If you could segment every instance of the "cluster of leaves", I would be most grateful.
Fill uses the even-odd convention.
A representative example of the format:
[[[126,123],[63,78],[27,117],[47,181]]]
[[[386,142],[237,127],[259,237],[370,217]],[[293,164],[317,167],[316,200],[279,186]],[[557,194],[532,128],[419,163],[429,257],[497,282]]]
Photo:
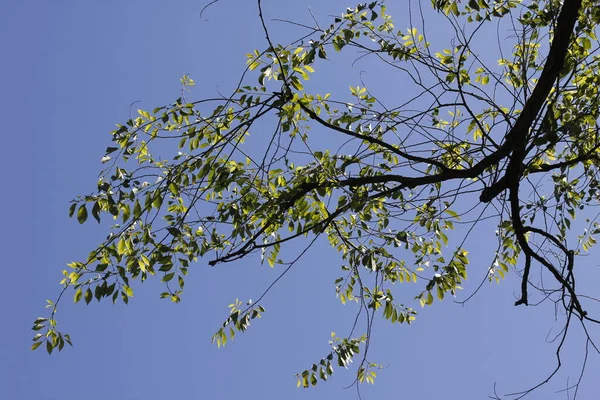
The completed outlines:
[[[367,333],[358,339],[333,339],[331,353],[298,376],[299,386],[308,387],[331,375],[333,357],[346,368],[362,343],[368,348],[373,314],[378,313],[391,322],[412,323],[417,311],[396,300],[395,284],[422,284],[414,300],[423,306],[457,293],[467,276],[469,234],[477,224],[495,220],[497,245],[486,278],[498,281],[524,256],[520,304],[527,304],[531,265],[536,261],[559,287],[534,286],[546,297],[563,303],[566,313],[592,322],[575,292],[574,257],[588,252],[600,230],[595,217],[587,220],[590,227],[577,237],[582,248],[567,248],[576,211],[598,203],[599,162],[598,93],[600,69],[595,32],[600,18],[600,6],[589,0],[475,0],[467,1],[433,0],[455,35],[451,47],[433,51],[423,26],[397,30],[381,1],[349,8],[326,29],[314,28],[309,37],[286,46],[273,43],[260,13],[268,43],[267,49],[249,54],[242,84],[232,96],[189,101],[184,97],[118,125],[102,160],[107,166],[97,184],[97,191],[74,200],[69,211],[83,224],[90,214],[99,222],[106,217],[115,221],[109,236],[84,261],[71,263],[61,284],[75,290],[74,301],[109,298],[126,302],[133,296],[133,282],[159,274],[166,290],[160,296],[179,303],[189,267],[203,257],[212,257],[208,265],[230,262],[257,254],[272,267],[291,265],[322,235],[341,256],[343,275],[334,283],[341,303],[355,302],[365,319]],[[350,86],[349,100],[326,93],[309,93],[304,87],[321,63],[342,50],[378,59],[392,74],[401,74],[411,89],[396,97],[397,104],[387,105],[364,84]],[[472,46],[473,37],[493,19],[506,19],[523,31],[513,39],[512,58],[502,57],[495,66],[486,64]],[[260,301],[245,308],[237,300],[225,322],[212,339],[220,347],[264,313]],[[35,330],[47,329],[46,335],[36,335],[36,348],[44,337],[50,350],[71,339],[55,330],[54,303],[49,325],[37,319]],[[356,379],[373,383],[376,374],[364,351]],[[260,150],[247,145],[256,130],[264,131],[272,123],[271,137]],[[307,246],[300,254],[283,256],[282,247],[291,240]],[[152,153],[156,141],[161,153],[172,140],[178,146],[172,154]],[[245,75],[256,70],[258,85],[249,84]],[[181,85],[193,87],[193,79],[185,76]],[[326,133],[329,145],[322,145]]]
[[[32,328],[33,331],[38,331],[45,330],[45,333],[36,333],[33,338],[34,343],[31,347],[32,350],[35,350],[45,342],[45,347],[48,354],[52,354],[53,350],[56,348],[60,351],[64,348],[65,342],[72,346],[71,340],[69,334],[63,334],[55,329],[56,324],[56,320],[42,317],[37,317]],[[47,308],[53,308],[55,307],[53,302],[47,299]]]
[[[230,314],[227,319],[223,322],[222,327],[213,335],[212,340],[218,347],[225,346],[228,340],[234,340],[236,332],[244,332],[250,325],[251,320],[257,318],[261,318],[261,314],[265,311],[264,307],[260,305],[253,307],[251,301],[247,302],[245,310],[240,307],[244,304],[237,299],[235,302],[229,305],[230,310]]]
[[[338,337],[332,332],[329,343],[332,349],[328,355],[322,358],[319,362],[314,364],[308,369],[296,374],[297,380],[297,386],[307,388],[311,386],[316,386],[319,380],[326,381],[334,372],[332,364],[335,358],[339,367],[347,368],[353,361],[353,357],[360,352],[360,345],[366,343],[368,338],[364,335],[358,338],[346,338],[342,339]],[[361,365],[357,376],[357,380],[362,383],[364,381],[373,384],[377,373],[372,368],[380,368],[380,365],[368,363],[366,367]]]

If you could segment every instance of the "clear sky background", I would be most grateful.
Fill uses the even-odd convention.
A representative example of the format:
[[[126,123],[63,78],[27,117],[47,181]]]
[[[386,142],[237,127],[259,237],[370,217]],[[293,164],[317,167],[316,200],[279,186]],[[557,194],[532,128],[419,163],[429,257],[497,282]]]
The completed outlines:
[[[260,266],[256,259],[211,269],[203,259],[191,269],[182,304],[159,299],[160,285],[150,282],[135,287],[136,295],[129,305],[92,302],[89,306],[64,302],[57,317],[64,331],[70,333],[76,345],[50,357],[44,351],[30,352],[32,320],[44,313],[45,300],[56,296],[65,263],[85,257],[107,232],[91,222],[82,226],[66,215],[70,198],[93,191],[104,150],[110,143],[109,132],[138,108],[150,109],[170,102],[179,96],[179,77],[188,72],[198,83],[191,96],[197,98],[231,90],[245,66],[246,53],[266,45],[256,13],[255,0],[221,0],[200,17],[203,0],[126,0],[80,1],[2,0],[0,10],[0,112],[3,130],[1,209],[3,218],[1,247],[2,275],[0,333],[0,399],[84,400],[233,399],[357,399],[355,389],[343,389],[353,381],[355,370],[336,369],[332,379],[309,390],[297,389],[294,376],[327,353],[330,331],[347,335],[355,310],[352,305],[342,306],[335,297],[333,280],[338,276],[340,259],[322,242],[267,295],[265,317],[221,350],[210,344],[210,337],[227,315],[229,302],[257,297],[281,271]],[[393,400],[484,399],[496,388],[499,394],[525,389],[543,379],[553,369],[555,344],[545,342],[561,325],[555,322],[551,305],[536,308],[514,307],[519,280],[513,273],[500,286],[489,284],[464,307],[447,300],[421,311],[413,325],[392,326],[377,318],[370,359],[389,366],[379,373],[375,386],[361,385],[363,399]],[[328,14],[340,14],[349,3],[345,0],[312,1],[263,0],[267,18],[285,18],[312,24],[307,6],[324,25]],[[551,383],[528,397],[532,399],[568,398],[566,393],[554,394],[578,378],[584,343],[576,328],[563,353],[565,368]],[[471,293],[485,274],[492,251],[485,240],[473,240],[471,270],[462,298]],[[591,356],[579,399],[597,399],[600,358]],[[357,83],[358,66],[347,73],[325,69],[323,81],[342,91]],[[388,4],[398,29],[408,27],[403,0]],[[270,20],[276,42],[284,42],[301,32]],[[383,74],[366,78],[395,90],[402,90],[402,82],[391,81]],[[590,258],[581,267],[598,270],[598,261]],[[445,35],[431,24],[431,34]]]

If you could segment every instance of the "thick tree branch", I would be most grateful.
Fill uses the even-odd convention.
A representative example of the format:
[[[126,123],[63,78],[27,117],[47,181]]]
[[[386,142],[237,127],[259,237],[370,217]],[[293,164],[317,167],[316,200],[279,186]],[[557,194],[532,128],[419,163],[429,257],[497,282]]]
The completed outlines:
[[[506,173],[507,179],[503,178],[490,188],[481,194],[480,201],[489,202],[500,193],[509,187],[514,179],[520,179],[521,164],[526,154],[525,149],[531,126],[545,102],[555,82],[564,66],[566,57],[571,39],[582,4],[582,0],[565,0],[557,20],[557,24],[547,60],[541,75],[531,95],[514,125],[506,136],[506,140],[499,150],[487,157],[474,167],[483,164],[485,168],[499,161],[511,152],[513,153]]]

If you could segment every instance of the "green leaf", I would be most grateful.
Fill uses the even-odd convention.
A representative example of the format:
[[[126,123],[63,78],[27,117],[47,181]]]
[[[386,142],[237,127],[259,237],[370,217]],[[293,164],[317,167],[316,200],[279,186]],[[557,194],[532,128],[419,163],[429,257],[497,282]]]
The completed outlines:
[[[39,341],[35,343],[31,346],[31,350],[36,350],[41,344],[42,346],[43,341]]]
[[[152,203],[152,206],[157,209],[160,209],[161,205],[162,207],[163,198],[159,191],[155,192]]]
[[[96,285],[94,292],[94,297],[98,300],[96,301],[100,301],[103,295],[103,292],[100,285],[98,285],[97,287]]]
[[[122,288],[124,293],[129,297],[133,297],[134,295],[132,288],[126,285],[125,284]]]
[[[322,46],[321,46],[318,51],[318,57],[322,59],[327,59],[327,57],[326,52]]]
[[[69,207],[69,217],[72,217],[74,215],[77,205],[78,204],[74,203]]]
[[[460,216],[455,211],[448,209],[446,209],[445,212],[450,215],[450,216],[459,220],[460,220]]]
[[[86,304],[89,304],[93,297],[91,289],[90,290],[89,286],[85,293],[84,297]]]
[[[469,6],[470,7],[475,10],[478,11],[480,10],[480,7],[477,1],[478,0],[469,0],[468,4]]]
[[[122,238],[118,241],[117,246],[118,255],[119,254],[124,254],[126,251],[126,242],[124,238]]]
[[[129,219],[130,215],[130,209],[129,205],[125,205],[122,209],[123,210],[122,215],[122,221],[125,222]]]
[[[88,214],[87,209],[85,204],[82,204],[79,208],[77,214],[77,218],[79,223],[82,224],[87,220]]]
[[[82,289],[80,286],[76,291],[74,295],[74,302],[77,303],[80,301],[83,295]]]
[[[92,215],[97,221],[99,223],[101,222],[99,217],[100,209],[99,202],[97,201],[95,201],[91,211]]]
[[[178,196],[179,194],[179,190],[176,184],[172,182],[171,182],[168,187],[171,192],[174,196]]]
[[[141,205],[140,204],[138,200],[136,199],[134,207],[134,211],[133,212],[135,221],[136,220],[138,220],[142,213]]]

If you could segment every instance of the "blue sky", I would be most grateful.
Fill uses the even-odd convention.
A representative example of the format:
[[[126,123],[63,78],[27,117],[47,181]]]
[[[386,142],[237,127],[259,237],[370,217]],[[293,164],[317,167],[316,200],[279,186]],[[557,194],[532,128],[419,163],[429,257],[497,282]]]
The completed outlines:
[[[242,398],[315,400],[337,398],[357,398],[354,389],[343,389],[352,382],[354,371],[336,370],[332,380],[311,390],[296,389],[294,376],[328,352],[327,343],[331,330],[343,335],[350,329],[354,308],[340,305],[335,298],[333,281],[338,275],[340,259],[324,244],[320,244],[267,295],[265,317],[221,350],[210,344],[210,337],[227,315],[227,305],[237,299],[256,298],[281,271],[259,266],[257,259],[211,269],[203,259],[191,270],[182,304],[159,299],[160,285],[149,282],[138,288],[131,304],[64,304],[57,316],[64,330],[70,333],[76,345],[50,357],[42,351],[30,352],[33,319],[44,312],[45,301],[59,292],[60,271],[66,263],[83,257],[107,232],[91,222],[82,226],[66,216],[70,198],[93,190],[104,150],[110,143],[109,131],[138,108],[151,109],[179,97],[179,78],[186,73],[195,78],[194,98],[232,89],[245,65],[245,53],[266,46],[253,0],[221,0],[200,17],[203,1],[172,0],[40,1],[13,0],[3,2],[0,24],[3,61],[0,65],[0,102],[4,131],[4,187],[0,201],[4,216],[2,243],[3,284],[0,296],[3,306],[0,365],[0,399],[92,400],[109,398],[123,400]],[[480,399],[492,393],[495,382],[499,393],[522,390],[544,378],[554,365],[554,344],[545,343],[548,334],[561,327],[553,321],[553,308],[547,305],[536,308],[513,307],[519,280],[512,274],[499,286],[490,283],[464,307],[447,300],[421,312],[413,326],[392,326],[377,319],[370,358],[389,367],[379,373],[375,386],[361,386],[363,399]],[[264,0],[267,17],[311,22],[307,7],[325,24],[327,14],[338,14],[349,4],[344,0],[321,2]],[[575,331],[564,352],[565,369],[553,382],[531,395],[530,399],[567,398],[567,393],[553,394],[577,379],[583,350],[580,332]],[[475,243],[470,274],[463,297],[474,289],[485,274],[490,254],[483,243]],[[591,357],[579,398],[594,399],[600,366],[598,357]],[[358,74],[326,72],[323,81],[344,91]],[[284,43],[299,33],[288,25],[272,22],[275,40]],[[402,6],[389,3],[398,28],[409,27]],[[370,77],[377,85],[388,85],[384,77]],[[582,268],[597,269],[593,259]]]

